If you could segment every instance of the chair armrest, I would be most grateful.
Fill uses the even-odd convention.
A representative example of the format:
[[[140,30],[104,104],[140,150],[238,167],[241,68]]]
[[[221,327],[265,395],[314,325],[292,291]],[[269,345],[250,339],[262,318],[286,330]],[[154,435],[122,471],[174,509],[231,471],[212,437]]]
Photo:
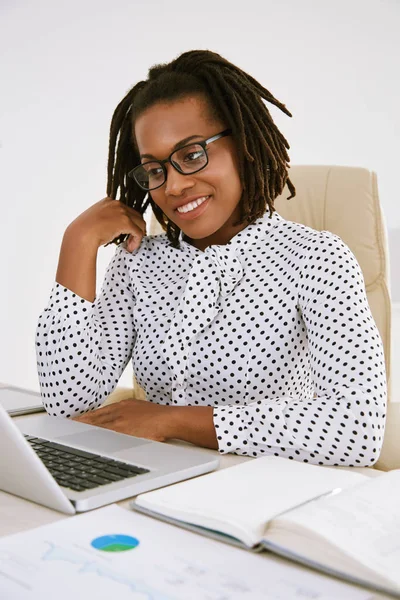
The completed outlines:
[[[400,402],[392,401],[388,403],[386,423],[383,446],[379,459],[374,467],[381,470],[386,471],[392,470],[400,467]]]

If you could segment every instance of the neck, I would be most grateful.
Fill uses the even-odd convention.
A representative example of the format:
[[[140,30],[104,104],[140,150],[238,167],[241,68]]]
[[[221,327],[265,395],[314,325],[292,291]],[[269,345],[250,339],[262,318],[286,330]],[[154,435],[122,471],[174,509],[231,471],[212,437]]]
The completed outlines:
[[[185,235],[183,236],[183,240],[200,250],[203,251],[208,247],[214,245],[224,245],[230,242],[235,235],[247,227],[248,223],[247,222],[237,225],[232,225],[232,222],[236,222],[238,219],[238,215],[234,214],[229,219],[219,230],[207,237],[199,239],[192,239]]]

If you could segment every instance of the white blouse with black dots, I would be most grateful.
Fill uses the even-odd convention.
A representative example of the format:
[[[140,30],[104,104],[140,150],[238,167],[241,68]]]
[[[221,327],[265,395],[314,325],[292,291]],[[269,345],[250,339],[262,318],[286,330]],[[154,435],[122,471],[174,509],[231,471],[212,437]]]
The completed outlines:
[[[211,246],[203,252],[181,240],[180,249],[173,248],[165,235],[145,237],[139,249],[131,253],[120,246],[109,264],[100,295],[91,303],[55,282],[48,306],[40,316],[37,331],[37,366],[45,409],[52,415],[72,416],[99,406],[114,388],[131,357],[134,371],[150,402],[175,405],[212,406],[220,451],[255,456],[271,454],[318,464],[363,466],[373,464],[378,458],[384,431],[386,395],[385,364],[381,340],[369,308],[360,266],[347,246],[335,234],[315,230],[268,213],[236,235],[228,244]]]

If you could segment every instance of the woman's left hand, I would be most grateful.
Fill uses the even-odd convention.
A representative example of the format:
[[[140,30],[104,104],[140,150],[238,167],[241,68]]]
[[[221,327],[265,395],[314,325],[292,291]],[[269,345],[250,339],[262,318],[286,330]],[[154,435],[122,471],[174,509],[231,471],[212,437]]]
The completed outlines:
[[[169,406],[154,404],[150,402],[136,399],[127,399],[116,403],[108,405],[75,418],[76,421],[110,429],[118,432],[157,441],[166,441],[168,438],[168,422],[170,422],[172,417]]]

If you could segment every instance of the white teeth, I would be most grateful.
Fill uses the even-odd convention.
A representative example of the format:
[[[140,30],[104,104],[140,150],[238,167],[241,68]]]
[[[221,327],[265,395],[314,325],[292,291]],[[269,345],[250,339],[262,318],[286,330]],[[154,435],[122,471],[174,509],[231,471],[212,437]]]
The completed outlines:
[[[195,209],[198,206],[205,202],[209,197],[210,196],[206,196],[199,198],[196,200],[187,204],[177,208],[177,211],[181,213],[185,213]]]

